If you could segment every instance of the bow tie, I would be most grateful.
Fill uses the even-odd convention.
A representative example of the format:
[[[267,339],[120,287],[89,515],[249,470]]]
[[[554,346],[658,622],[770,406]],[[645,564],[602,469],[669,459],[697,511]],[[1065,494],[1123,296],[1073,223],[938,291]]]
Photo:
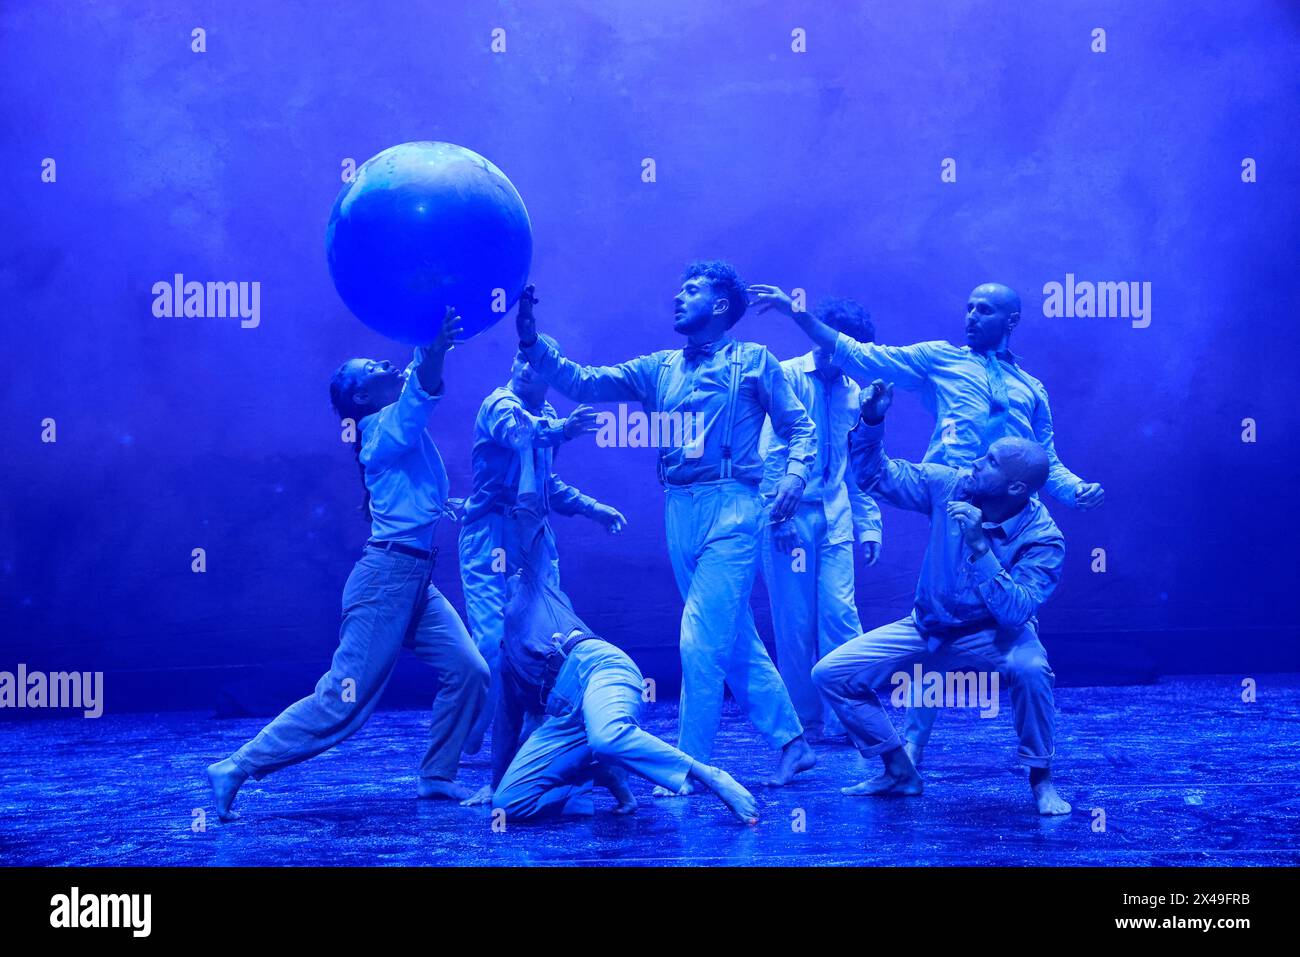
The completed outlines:
[[[687,362],[693,362],[712,357],[719,349],[723,344],[721,340],[697,345],[686,345],[683,351],[684,357]]]

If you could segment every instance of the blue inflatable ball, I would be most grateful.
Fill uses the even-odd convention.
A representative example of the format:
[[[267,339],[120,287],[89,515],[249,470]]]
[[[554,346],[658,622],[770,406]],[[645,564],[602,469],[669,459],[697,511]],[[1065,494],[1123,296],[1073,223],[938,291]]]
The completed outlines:
[[[521,197],[507,177],[490,161],[469,149],[443,142],[411,142],[388,148],[365,162],[336,198],[328,224],[326,240],[329,271],[340,297],[357,318],[382,335],[410,345],[431,342],[449,305],[455,307],[463,318],[464,338],[470,338],[500,320],[515,303],[528,278],[532,252],[531,224]]]

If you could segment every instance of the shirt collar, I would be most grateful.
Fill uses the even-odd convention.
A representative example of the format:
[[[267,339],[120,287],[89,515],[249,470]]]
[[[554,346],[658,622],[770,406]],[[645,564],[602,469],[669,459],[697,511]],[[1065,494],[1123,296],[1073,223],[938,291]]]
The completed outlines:
[[[982,353],[977,353],[968,345],[960,347],[963,351],[970,355],[983,359],[990,355],[996,355],[996,357],[1014,366],[1018,366],[1020,357],[1009,349],[994,352]]]
[[[706,358],[711,358],[733,341],[732,337],[724,332],[719,338],[711,342],[694,345],[689,343],[683,347],[683,356],[688,361]]]

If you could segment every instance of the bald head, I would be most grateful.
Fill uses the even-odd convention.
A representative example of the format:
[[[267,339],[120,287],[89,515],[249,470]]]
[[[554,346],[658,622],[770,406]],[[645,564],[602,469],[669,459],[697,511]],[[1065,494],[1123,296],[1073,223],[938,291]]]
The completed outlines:
[[[1001,283],[983,283],[971,291],[966,308],[966,329],[968,345],[974,351],[982,354],[1007,348],[1010,334],[1020,319],[1020,298],[1016,291]]]
[[[1007,486],[1020,482],[1025,486],[1024,496],[1028,497],[1042,488],[1048,478],[1049,464],[1046,452],[1039,443],[1018,437],[1005,437],[993,443],[988,452],[990,464],[1000,472]]]

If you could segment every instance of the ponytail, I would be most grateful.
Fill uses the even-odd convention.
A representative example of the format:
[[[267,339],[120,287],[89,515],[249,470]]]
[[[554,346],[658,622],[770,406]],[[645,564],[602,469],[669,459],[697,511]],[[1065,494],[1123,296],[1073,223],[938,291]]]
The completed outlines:
[[[332,407],[340,419],[351,418],[358,428],[361,419],[367,414],[366,410],[358,408],[352,399],[352,383],[347,371],[347,363],[343,363],[330,380],[330,398]],[[372,518],[370,503],[371,496],[365,481],[365,469],[360,457],[362,446],[362,440],[358,430],[357,438],[353,442],[353,451],[362,484],[363,495],[360,509],[369,523]]]

